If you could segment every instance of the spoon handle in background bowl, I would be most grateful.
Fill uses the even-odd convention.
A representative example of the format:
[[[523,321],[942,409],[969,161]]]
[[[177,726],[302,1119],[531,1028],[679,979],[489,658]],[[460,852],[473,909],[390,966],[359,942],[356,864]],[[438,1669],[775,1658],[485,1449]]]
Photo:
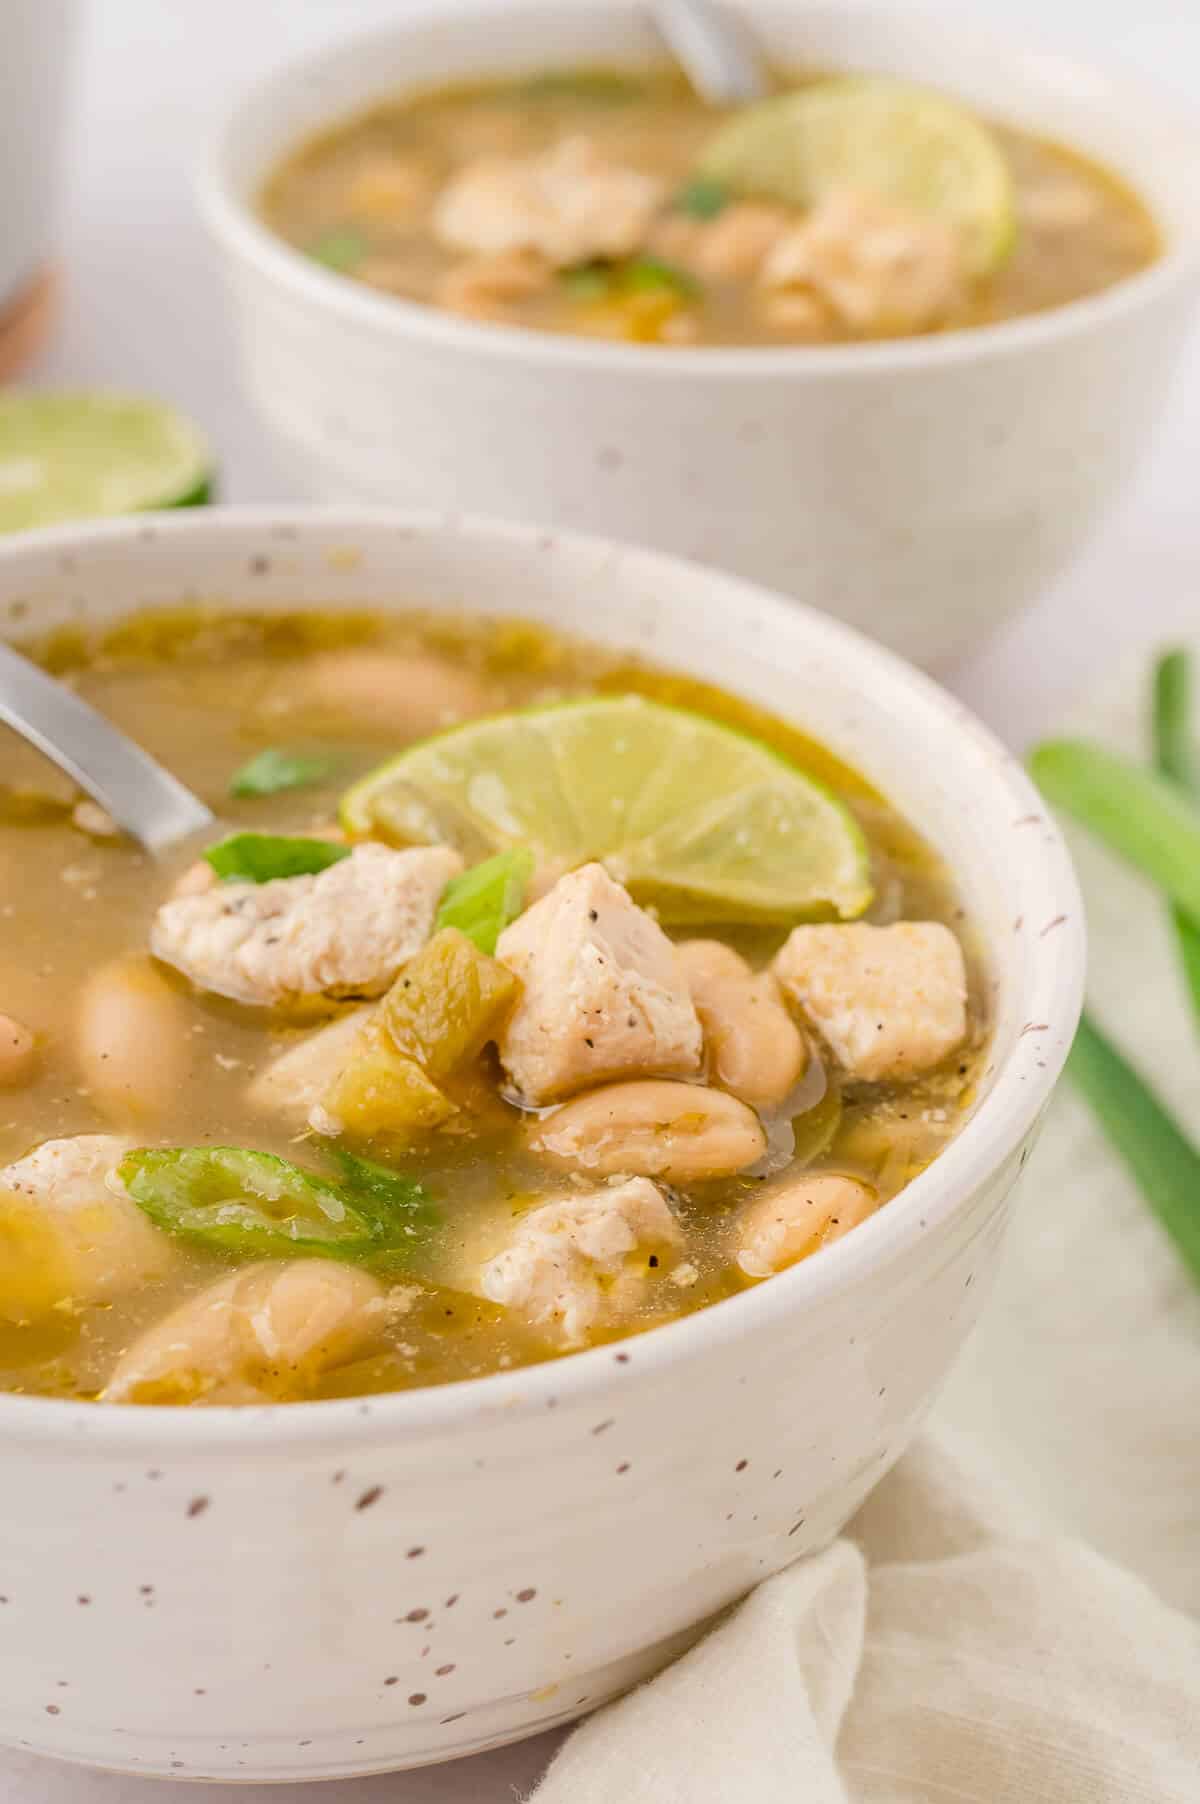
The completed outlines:
[[[769,96],[773,85],[767,63],[755,43],[748,21],[734,18],[726,9],[711,4],[709,0],[651,0],[650,11],[658,30],[700,97],[714,104],[737,105]]]
[[[44,753],[112,816],[115,822],[151,852],[160,853],[190,836],[213,827],[214,815],[194,794],[81,698],[9,646],[0,644],[0,720]]]

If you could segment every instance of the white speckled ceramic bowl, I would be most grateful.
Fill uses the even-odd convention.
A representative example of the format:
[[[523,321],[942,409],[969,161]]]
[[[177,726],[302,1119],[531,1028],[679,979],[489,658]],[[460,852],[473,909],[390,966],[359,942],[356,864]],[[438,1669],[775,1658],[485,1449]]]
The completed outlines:
[[[1192,310],[1200,271],[1200,124],[1158,93],[980,34],[957,14],[749,0],[756,31],[783,62],[887,71],[937,82],[989,114],[1068,141],[1121,169],[1145,193],[1170,235],[1168,255],[1152,270],[1082,304],[985,329],[872,346],[719,349],[630,346],[481,325],[379,294],[320,268],[271,234],[254,213],[262,180],[284,153],[320,126],[405,87],[583,61],[637,63],[661,55],[643,9],[625,0],[513,0],[477,13],[449,4],[283,71],[239,103],[202,183],[203,208],[228,270],[247,383],[313,496],[546,519],[709,561],[820,605],[923,663],[946,662],[1035,596],[1067,562],[1123,486],[1149,438]]]
[[[565,1721],[656,1670],[714,1613],[771,1572],[831,1538],[913,1435],[981,1305],[995,1266],[1010,1193],[1072,1037],[1080,1003],[1084,932],[1070,861],[1018,763],[930,680],[831,620],[729,578],[638,550],[526,528],[415,519],[379,512],[212,512],[53,531],[0,541],[0,633],[210,596],[261,607],[414,604],[530,615],[645,654],[730,687],[801,724],[873,779],[940,847],[955,869],[990,958],[996,1047],[975,1115],[942,1157],[881,1214],[804,1265],[686,1321],[557,1363],[425,1391],[279,1408],[155,1410],[0,1397],[0,1741],[82,1761],[163,1775],[287,1780],[435,1762]]]

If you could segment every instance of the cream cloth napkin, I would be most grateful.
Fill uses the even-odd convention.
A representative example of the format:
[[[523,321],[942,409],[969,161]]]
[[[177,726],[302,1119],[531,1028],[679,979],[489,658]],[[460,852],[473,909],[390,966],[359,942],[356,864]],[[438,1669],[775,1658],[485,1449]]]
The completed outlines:
[[[768,1581],[671,1670],[591,1719],[568,1740],[536,1794],[536,1804],[1200,1804],[1200,1628],[1191,1612],[1200,1611],[1200,1296],[1079,1101],[1065,1090],[1056,1101],[1026,1181],[995,1298],[923,1441],[878,1489],[837,1544]],[[1200,1046],[1184,1000],[1160,899],[1081,836],[1074,843],[1090,912],[1093,1004],[1099,1017],[1193,1125],[1200,1117]],[[1119,690],[1072,724],[1136,751],[1143,747],[1141,672],[1129,672]]]

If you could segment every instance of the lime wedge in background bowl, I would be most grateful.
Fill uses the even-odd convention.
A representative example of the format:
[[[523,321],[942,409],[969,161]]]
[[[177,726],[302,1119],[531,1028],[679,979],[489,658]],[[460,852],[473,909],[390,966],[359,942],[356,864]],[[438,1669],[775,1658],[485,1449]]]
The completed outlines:
[[[889,78],[861,76],[823,80],[739,110],[713,137],[698,160],[697,174],[739,193],[808,209],[836,189],[857,189],[945,221],[959,230],[969,271],[979,277],[998,267],[1011,251],[1017,230],[1011,171],[993,134],[971,114],[935,92]]]
[[[50,525],[62,521],[202,504],[211,498],[214,485],[213,455],[206,439],[189,419],[157,400],[116,393],[62,393],[22,391],[0,394],[0,532]]]
[[[542,865],[564,870],[597,858],[643,902],[654,904],[666,922],[746,922],[781,925],[807,918],[857,916],[872,897],[866,843],[853,817],[831,793],[762,743],[699,715],[631,695],[592,698],[476,720],[410,747],[357,783],[343,798],[342,822],[351,834],[378,833],[405,842],[454,844],[471,862],[516,845],[531,847]]]

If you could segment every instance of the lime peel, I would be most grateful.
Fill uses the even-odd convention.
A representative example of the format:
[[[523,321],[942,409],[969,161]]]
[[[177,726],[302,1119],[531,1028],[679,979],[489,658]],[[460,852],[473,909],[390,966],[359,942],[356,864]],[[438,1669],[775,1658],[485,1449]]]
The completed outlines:
[[[591,697],[476,720],[412,746],[364,778],[343,797],[342,822],[353,836],[377,832],[410,843],[451,843],[472,862],[520,844],[533,848],[542,865],[562,871],[596,858],[667,922],[753,922],[779,925],[833,915],[851,919],[866,910],[872,896],[866,841],[851,814],[828,790],[768,746],[710,718],[633,695]]]
[[[69,520],[205,504],[214,489],[213,457],[208,441],[189,419],[157,400],[113,392],[33,392],[0,395],[0,531],[23,530]]]
[[[739,110],[714,136],[699,159],[695,173],[735,191],[809,209],[836,189],[854,189],[940,219],[958,230],[969,272],[980,277],[999,267],[1011,252],[1017,232],[1013,178],[999,143],[987,126],[937,91],[883,76],[847,76],[821,80]]]

